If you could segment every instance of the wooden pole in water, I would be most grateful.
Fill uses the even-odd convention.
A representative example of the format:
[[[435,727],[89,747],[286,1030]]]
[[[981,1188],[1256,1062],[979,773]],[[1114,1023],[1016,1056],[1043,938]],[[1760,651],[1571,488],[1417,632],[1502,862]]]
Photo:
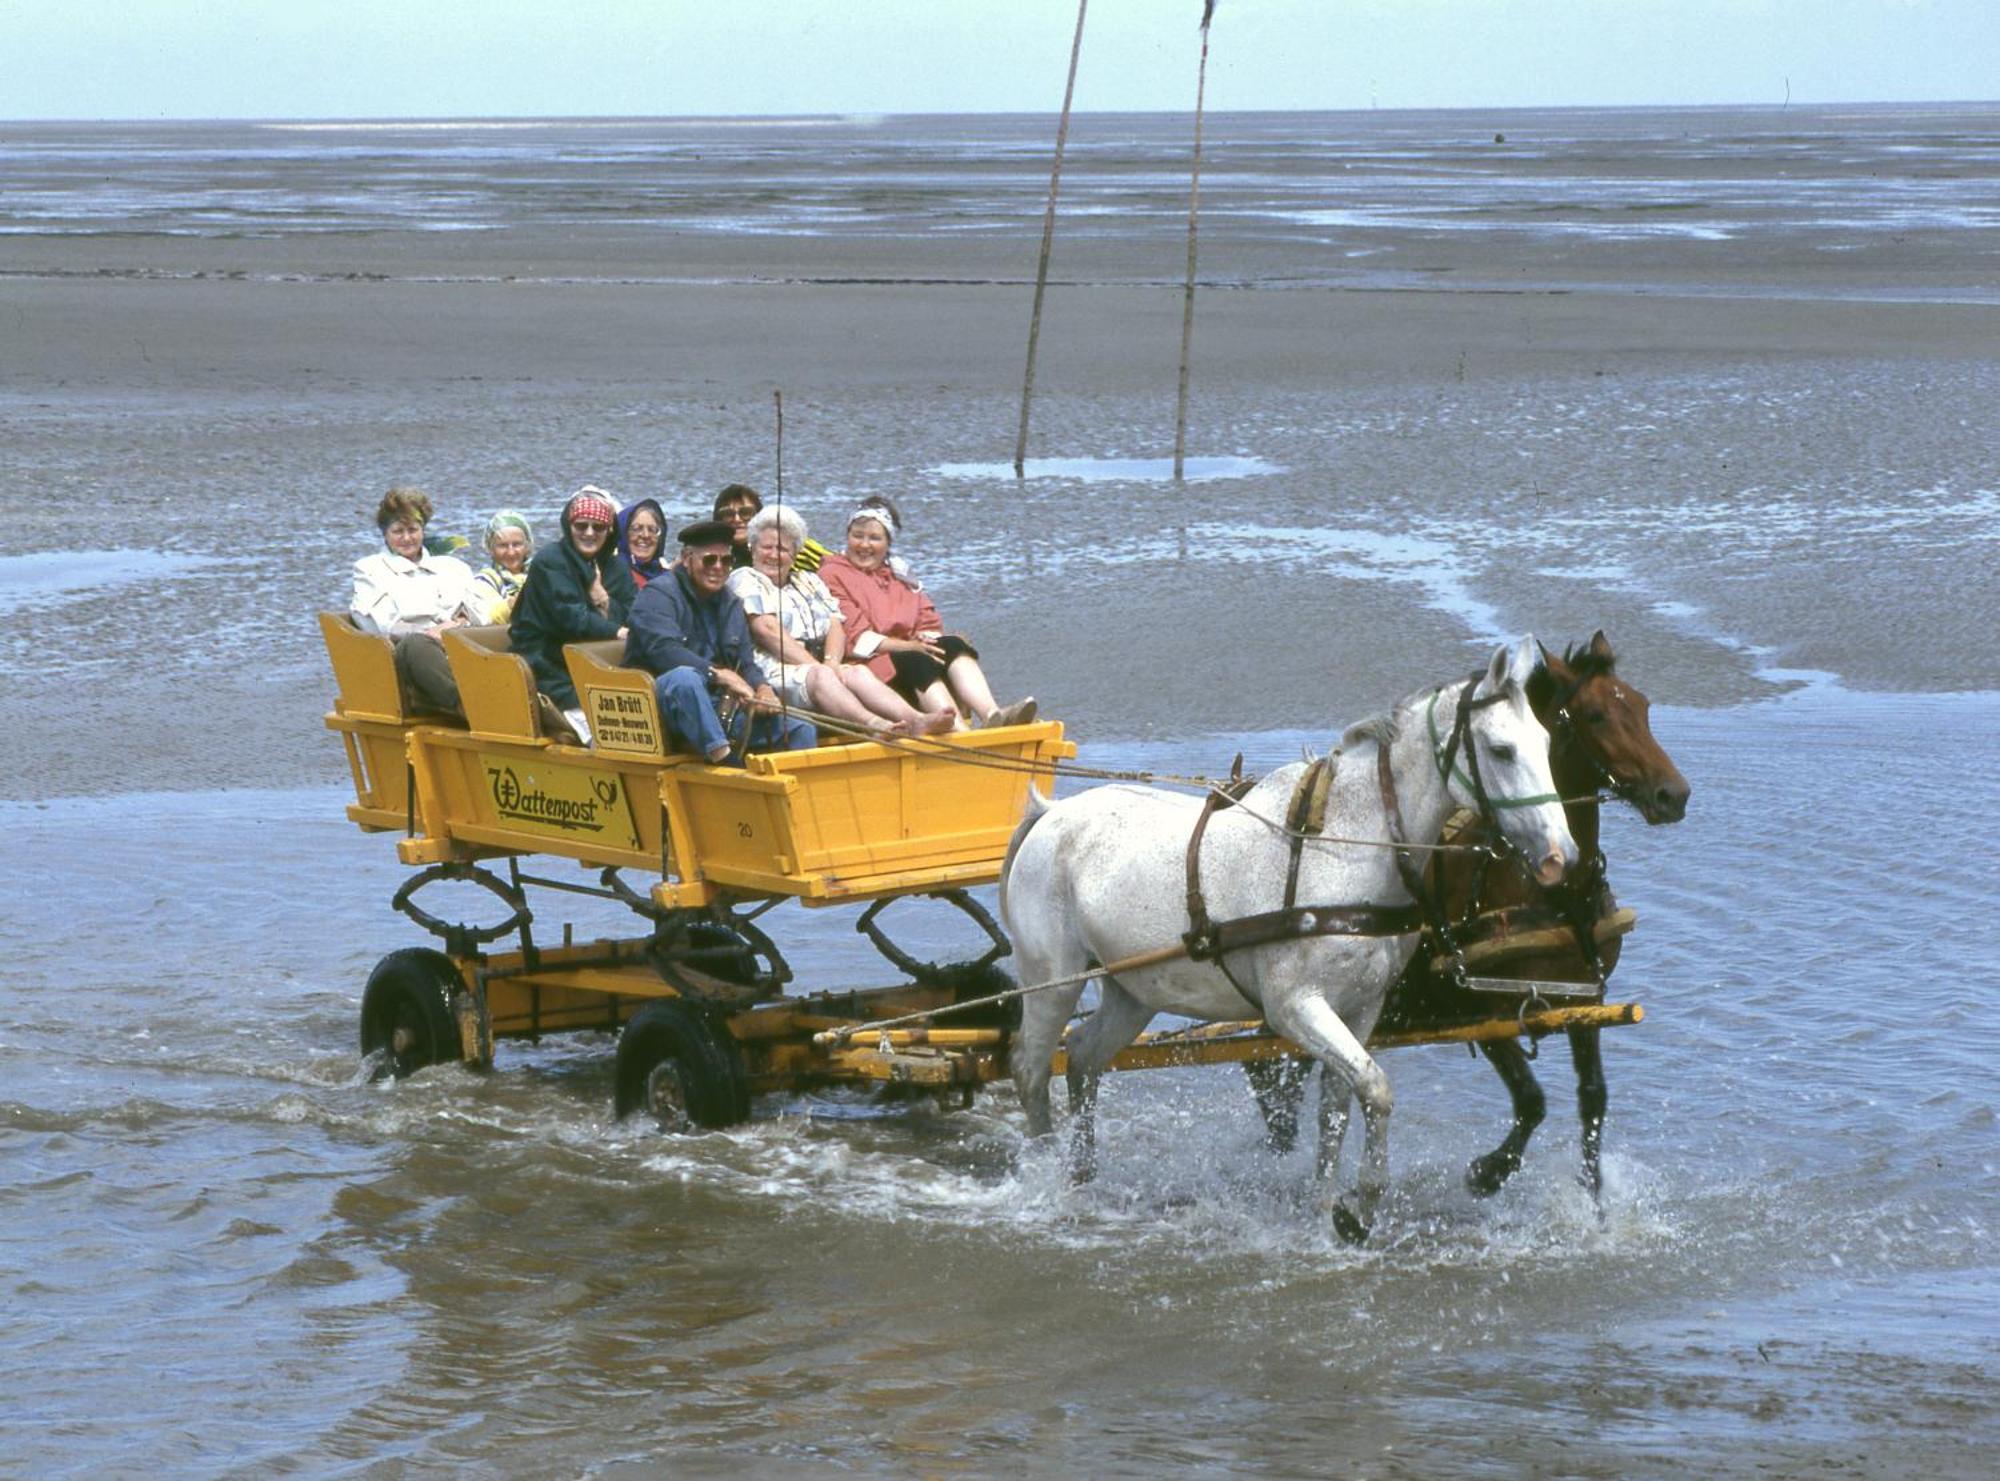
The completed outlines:
[[[1027,352],[1026,366],[1013,465],[1017,479],[1023,477],[1039,331],[1052,244],[1061,169],[1088,0],[1080,0],[1056,142],[1042,236]]]
[[[1206,63],[1208,59],[1210,28],[1216,0],[1206,0],[1201,25],[1201,43],[1191,181],[1183,323],[1179,366],[1173,476],[1177,483],[1183,479],[1184,472],[1187,411],[1197,252],[1197,226]]]
[[[782,390],[774,390],[775,422],[776,445],[774,458],[775,497],[777,504],[782,505],[784,500],[783,483],[783,421]]]

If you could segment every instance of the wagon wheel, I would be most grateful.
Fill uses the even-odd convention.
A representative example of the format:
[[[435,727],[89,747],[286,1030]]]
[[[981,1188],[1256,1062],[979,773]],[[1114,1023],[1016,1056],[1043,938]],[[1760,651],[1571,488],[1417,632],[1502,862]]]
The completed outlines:
[[[381,1055],[376,1074],[403,1078],[433,1064],[460,1062],[465,1057],[457,1009],[463,990],[461,978],[449,958],[434,950],[408,947],[386,955],[371,972],[363,994],[360,1025],[360,1043],[363,1056]]]
[[[720,1014],[685,1000],[663,999],[648,1003],[627,1022],[616,1049],[614,1110],[620,1118],[640,1109],[650,1112],[665,1130],[678,1131],[727,1127],[747,1119],[749,1111],[747,1074],[741,1053]]]

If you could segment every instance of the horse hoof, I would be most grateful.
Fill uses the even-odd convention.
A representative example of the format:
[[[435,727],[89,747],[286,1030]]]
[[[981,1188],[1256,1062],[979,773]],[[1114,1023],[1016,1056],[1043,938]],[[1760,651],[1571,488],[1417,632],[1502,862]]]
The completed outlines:
[[[1578,1186],[1589,1193],[1601,1216],[1604,1209],[1602,1174],[1590,1169],[1583,1169],[1576,1174],[1576,1181]]]
[[[1468,1166],[1465,1176],[1466,1187],[1475,1197],[1487,1197],[1496,1194],[1520,1167],[1520,1159],[1495,1152],[1476,1159]]]
[[[1337,1204],[1332,1210],[1332,1221],[1336,1232],[1343,1242],[1355,1246],[1365,1244],[1369,1234],[1369,1226],[1349,1208],[1343,1204]]]

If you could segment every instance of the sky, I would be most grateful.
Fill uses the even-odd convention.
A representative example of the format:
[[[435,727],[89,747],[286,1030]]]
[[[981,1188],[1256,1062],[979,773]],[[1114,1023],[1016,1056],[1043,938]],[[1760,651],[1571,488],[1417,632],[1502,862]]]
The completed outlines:
[[[848,114],[987,111],[1051,112],[1059,105],[1078,4],[1073,0],[438,0],[0,0],[0,119],[358,118]],[[2000,0],[1217,0],[1206,102],[1211,109],[1321,109],[1992,100],[2000,74]],[[1192,106],[1201,0],[1090,0],[1075,106],[1080,110],[1184,110]]]

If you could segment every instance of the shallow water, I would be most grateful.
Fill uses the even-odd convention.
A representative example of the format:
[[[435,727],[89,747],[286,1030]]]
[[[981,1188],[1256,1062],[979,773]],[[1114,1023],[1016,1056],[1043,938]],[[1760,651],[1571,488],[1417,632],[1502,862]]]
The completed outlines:
[[[262,239],[378,232],[493,235],[524,227],[663,230],[721,238],[900,240],[919,234],[1033,240],[1046,195],[1049,125],[1042,117],[677,120],[673,119],[323,124],[271,123],[10,125],[4,144],[12,185],[0,207],[0,236]],[[1296,281],[1363,267],[1387,280],[1423,270],[1415,239],[1507,240],[1557,255],[1586,273],[1615,254],[1729,245],[1752,257],[1779,243],[1794,257],[1889,253],[1911,239],[2000,229],[2000,152],[1993,147],[1992,104],[1753,109],[1521,110],[1216,115],[1209,120],[1202,184],[1203,218],[1211,242],[1280,244]],[[1080,115],[1069,139],[1061,213],[1064,248],[1141,241],[1170,246],[1185,229],[1188,121],[1175,115]],[[1955,289],[1991,301],[1994,286],[1973,276]],[[1177,256],[1167,251],[1151,276],[1172,277]]]
[[[375,957],[416,935],[384,907],[400,876],[384,840],[351,834],[332,791],[130,795],[7,805],[0,890],[26,900],[52,875],[99,948],[44,919],[9,918],[0,1024],[0,1275],[16,1309],[10,1451],[30,1472],[79,1474],[152,1462],[186,1470],[379,1459],[520,1469],[703,1456],[715,1468],[823,1461],[933,1473],[1040,1467],[1057,1447],[1076,1464],[1125,1474],[1166,1464],[1318,1470],[1335,1454],[1358,1471],[1735,1469],[1748,1448],[1779,1469],[1846,1464],[1969,1475],[1999,1430],[1992,1079],[1999,1039],[1966,966],[1999,950],[1987,875],[1964,867],[2000,794],[1991,768],[1954,766],[2000,719],[1992,697],[1862,697],[1827,688],[1730,712],[1656,709],[1656,730],[1696,785],[1687,822],[1654,830],[1621,812],[1606,831],[1618,889],[1642,918],[1613,986],[1648,1017],[1606,1039],[1613,1099],[1604,1221],[1580,1190],[1561,1051],[1542,1056],[1553,1111],[1516,1183],[1487,1203],[1464,1194],[1461,1166],[1504,1128],[1498,1081],[1454,1049],[1396,1051],[1395,1186],[1369,1248],[1343,1248],[1313,1209],[1307,1153],[1269,1157],[1239,1076],[1223,1069],[1114,1077],[1105,1090],[1103,1179],[1072,1191],[1053,1155],[1024,1143],[1011,1091],[997,1088],[968,1113],[870,1112],[848,1095],[767,1099],[743,1129],[680,1139],[610,1119],[606,1036],[502,1047],[494,1074],[440,1069],[391,1085],[362,1082],[353,1048],[359,987]],[[811,986],[879,979],[846,922],[788,908],[768,920]],[[1235,739],[1092,750],[1111,765],[1214,767]],[[1958,822],[1915,852],[1902,845],[1909,811]],[[1278,764],[1311,736],[1253,736],[1252,765]],[[583,931],[621,926],[582,902]]]

